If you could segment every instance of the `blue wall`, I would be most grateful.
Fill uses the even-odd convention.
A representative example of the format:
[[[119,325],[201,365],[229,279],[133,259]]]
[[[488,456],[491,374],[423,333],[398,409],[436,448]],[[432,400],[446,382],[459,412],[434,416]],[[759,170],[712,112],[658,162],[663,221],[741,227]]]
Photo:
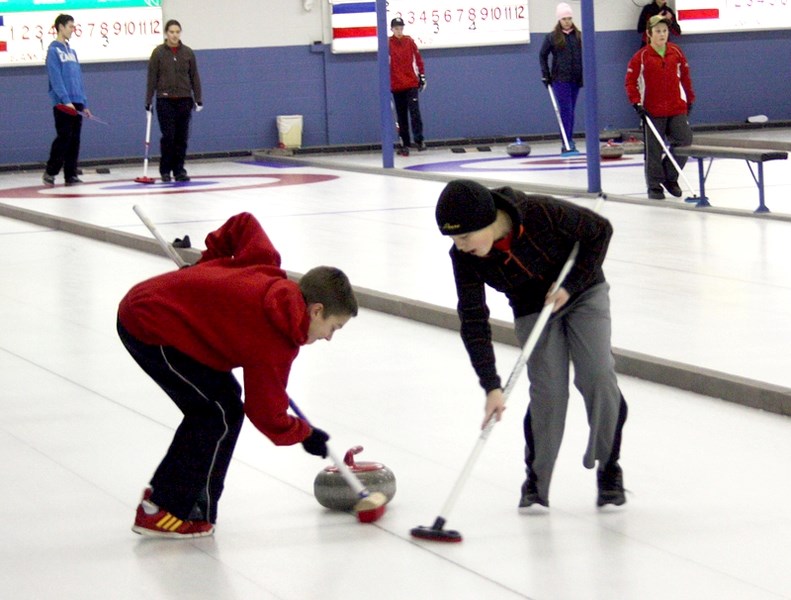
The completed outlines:
[[[379,136],[376,60],[374,54],[332,55],[326,45],[197,51],[203,81],[206,110],[194,116],[190,153],[242,151],[277,146],[276,115],[303,114],[303,146],[377,143]],[[541,83],[537,56],[542,36],[535,34],[531,45],[429,50],[424,52],[429,86],[421,98],[427,140],[529,134],[556,133],[557,127],[546,91]],[[791,37],[787,31],[685,36],[679,40],[689,59],[697,98],[692,124],[740,122],[750,115],[764,113],[774,120],[791,120],[791,78],[788,73]],[[145,62],[82,65],[92,111],[112,125],[84,123],[82,159],[142,157],[144,129]],[[44,66],[7,68],[0,70],[0,164],[21,164],[45,161],[54,131]],[[623,80],[626,64],[638,46],[637,35],[629,30],[597,33],[600,127],[636,128],[637,121],[624,95]],[[576,131],[582,131],[585,88],[578,104]],[[154,127],[152,153],[157,154],[158,127]]]

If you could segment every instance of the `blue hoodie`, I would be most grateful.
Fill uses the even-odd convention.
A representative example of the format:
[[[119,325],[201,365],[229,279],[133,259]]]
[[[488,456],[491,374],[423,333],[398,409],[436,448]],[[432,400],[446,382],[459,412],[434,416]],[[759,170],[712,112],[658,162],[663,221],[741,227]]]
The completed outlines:
[[[71,49],[69,45],[56,40],[51,43],[48,49],[46,63],[49,79],[49,94],[53,105],[75,103],[87,105],[87,99],[84,89],[79,62],[75,51]]]

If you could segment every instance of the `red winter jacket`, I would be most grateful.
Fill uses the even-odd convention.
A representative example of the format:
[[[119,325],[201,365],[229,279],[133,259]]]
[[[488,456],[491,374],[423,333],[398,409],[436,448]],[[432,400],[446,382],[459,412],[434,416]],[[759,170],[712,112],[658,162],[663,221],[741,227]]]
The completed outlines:
[[[391,91],[396,92],[418,87],[419,82],[417,73],[424,74],[424,64],[416,44],[410,36],[403,35],[400,39],[392,35],[389,39],[390,66],[391,84]]]
[[[631,104],[641,103],[649,114],[656,117],[668,117],[686,114],[689,106],[694,102],[695,96],[690,76],[689,65],[679,46],[668,42],[664,58],[649,45],[637,51],[628,64],[625,80],[626,93]]]
[[[233,217],[206,238],[206,250],[196,265],[149,279],[133,287],[119,304],[119,320],[129,333],[143,343],[173,347],[210,368],[226,372],[238,367],[243,369],[246,415],[255,426],[277,445],[290,445],[304,440],[312,431],[307,423],[288,414],[288,396],[286,390],[291,364],[307,340],[309,317],[306,304],[297,283],[288,280],[280,265],[280,256],[254,216],[244,212]]]

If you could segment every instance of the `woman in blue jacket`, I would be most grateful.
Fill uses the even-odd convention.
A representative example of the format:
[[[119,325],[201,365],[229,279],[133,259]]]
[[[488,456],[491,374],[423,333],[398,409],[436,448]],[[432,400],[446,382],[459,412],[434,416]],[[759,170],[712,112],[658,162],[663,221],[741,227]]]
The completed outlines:
[[[65,182],[67,186],[83,183],[78,177],[78,161],[81,135],[82,115],[90,116],[79,63],[76,52],[68,45],[75,28],[73,16],[66,14],[59,14],[55,21],[56,39],[51,42],[47,52],[46,65],[49,82],[49,94],[52,104],[57,135],[51,146],[51,150],[43,177],[43,183],[47,186],[54,186],[56,175],[63,169]]]
[[[573,22],[573,11],[567,3],[559,3],[556,9],[557,23],[553,31],[547,34],[540,51],[540,61],[543,81],[546,87],[551,85],[556,97],[561,119],[569,147],[562,147],[562,155],[578,154],[573,138],[574,116],[576,103],[580,88],[583,86],[583,76],[581,34]],[[550,53],[552,57],[552,66],[548,65]]]

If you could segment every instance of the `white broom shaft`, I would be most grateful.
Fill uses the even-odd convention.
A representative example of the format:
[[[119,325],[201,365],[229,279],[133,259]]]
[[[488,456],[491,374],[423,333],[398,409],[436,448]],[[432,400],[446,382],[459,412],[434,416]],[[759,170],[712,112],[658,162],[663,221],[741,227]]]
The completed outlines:
[[[687,187],[694,196],[695,193],[694,188],[692,187],[675,158],[670,151],[656,128],[649,115],[646,114],[644,118],[655,138],[661,146],[663,151],[675,168]]]
[[[560,130],[565,149],[570,151],[570,146],[569,141],[565,132],[560,114],[559,109],[551,84],[548,84],[547,87],[558,123]]]
[[[152,121],[152,109],[147,111],[147,119],[145,141],[144,164],[144,168],[143,177],[146,178],[148,169],[150,148],[150,141]]]
[[[183,259],[172,245],[166,241],[157,228],[144,211],[140,205],[134,205],[133,210],[159,243],[166,255],[172,259],[180,269],[181,268],[189,264]]]

